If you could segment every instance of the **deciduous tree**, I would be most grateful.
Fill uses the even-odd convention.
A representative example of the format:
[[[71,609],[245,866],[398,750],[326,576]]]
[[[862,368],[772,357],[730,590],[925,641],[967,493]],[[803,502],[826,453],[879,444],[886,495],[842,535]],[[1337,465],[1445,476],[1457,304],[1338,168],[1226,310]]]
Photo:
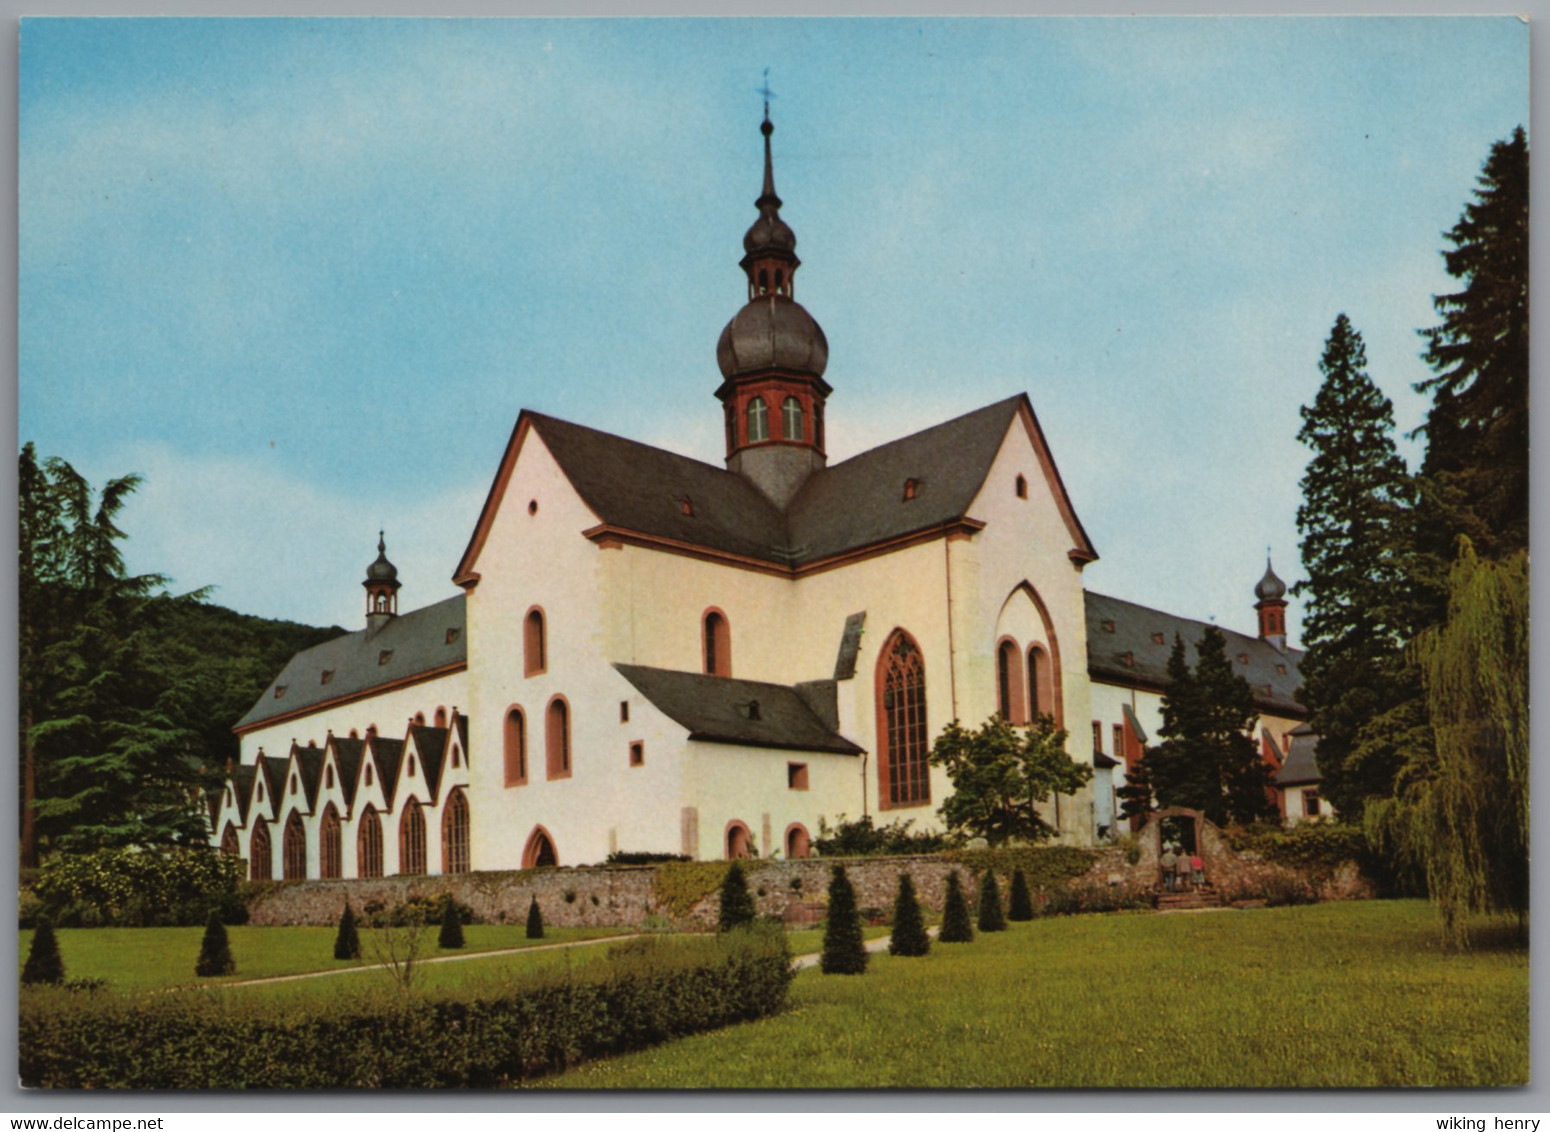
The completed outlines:
[[[1045,841],[1057,831],[1037,812],[1037,805],[1048,801],[1053,794],[1074,794],[1091,776],[1093,768],[1076,763],[1065,751],[1067,733],[1046,714],[1029,727],[1015,727],[997,715],[976,730],[966,731],[955,721],[949,724],[934,744],[930,757],[932,763],[946,768],[954,789],[939,810],[948,827],[986,838],[992,845],[1012,840]]]

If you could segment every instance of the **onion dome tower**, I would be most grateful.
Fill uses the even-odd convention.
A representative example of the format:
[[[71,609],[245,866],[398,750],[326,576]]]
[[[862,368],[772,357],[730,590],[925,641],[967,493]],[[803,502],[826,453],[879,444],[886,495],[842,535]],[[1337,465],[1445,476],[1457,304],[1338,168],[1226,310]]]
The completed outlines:
[[[1286,650],[1286,624],[1285,611],[1288,603],[1285,599],[1287,588],[1284,582],[1273,572],[1268,554],[1266,573],[1255,587],[1254,592],[1257,599],[1255,607],[1259,617],[1259,637],[1268,641],[1281,652]]]
[[[759,215],[744,237],[745,254],[740,263],[748,282],[748,302],[724,328],[717,346],[717,361],[724,379],[716,394],[724,406],[728,469],[747,478],[778,506],[784,507],[810,474],[824,465],[824,405],[831,388],[823,379],[829,349],[821,327],[793,297],[793,276],[801,263],[795,253],[796,236],[779,214],[782,203],[774,188],[770,137],[773,130],[767,99],[761,130],[764,140],[764,173],[762,193],[755,202]]]
[[[374,562],[368,566],[363,584],[367,592],[367,609],[366,618],[368,635],[375,633],[397,615],[397,593],[401,585],[397,578],[397,568],[386,558],[384,532],[379,531],[378,556]]]

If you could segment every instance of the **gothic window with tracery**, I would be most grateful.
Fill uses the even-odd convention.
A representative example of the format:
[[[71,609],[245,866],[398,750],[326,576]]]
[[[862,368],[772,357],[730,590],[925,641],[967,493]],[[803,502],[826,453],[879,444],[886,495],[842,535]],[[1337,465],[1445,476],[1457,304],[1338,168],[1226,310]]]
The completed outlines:
[[[882,782],[880,804],[884,808],[920,805],[930,802],[930,794],[924,660],[917,644],[907,633],[897,630],[885,647],[878,684],[880,736],[883,749],[880,764]]]

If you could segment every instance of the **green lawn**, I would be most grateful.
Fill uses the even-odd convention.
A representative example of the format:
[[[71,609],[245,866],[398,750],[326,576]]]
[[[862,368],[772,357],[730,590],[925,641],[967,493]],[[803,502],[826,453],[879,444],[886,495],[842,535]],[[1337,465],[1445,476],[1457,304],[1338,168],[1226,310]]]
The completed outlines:
[[[1176,1087],[1272,1087],[1465,1086],[1521,1084],[1528,1080],[1528,954],[1505,943],[1458,956],[1440,951],[1435,910],[1420,901],[1383,901],[1188,915],[1119,914],[1044,919],[962,945],[936,945],[923,960],[876,956],[862,978],[799,974],[788,1010],[779,1016],[577,1069],[545,1083],[559,1088]]]
[[[357,962],[333,960],[334,927],[245,927],[227,929],[238,973],[228,979],[198,980],[193,972],[204,931],[203,927],[56,929],[67,978],[100,978],[116,991],[136,991],[195,984],[208,985],[313,971],[372,966],[371,931],[361,928],[363,959]],[[436,948],[437,926],[427,927],[421,946],[421,958],[589,939],[623,934],[622,929],[580,928],[549,928],[543,941],[527,941],[524,925],[470,925],[464,928],[466,946],[462,952],[442,952]],[[452,983],[468,978],[466,969],[486,965],[478,962],[425,966],[424,976]],[[315,988],[323,994],[340,984],[334,980],[311,980],[294,985]],[[33,933],[20,932],[19,962],[24,964]],[[373,974],[342,976],[342,980],[371,979]]]

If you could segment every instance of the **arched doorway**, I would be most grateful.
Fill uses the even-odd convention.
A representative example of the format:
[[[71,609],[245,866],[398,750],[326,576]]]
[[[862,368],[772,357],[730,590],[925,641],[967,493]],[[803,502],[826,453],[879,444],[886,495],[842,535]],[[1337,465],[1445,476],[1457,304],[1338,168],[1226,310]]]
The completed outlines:
[[[747,826],[740,821],[734,821],[728,824],[725,839],[725,858],[729,860],[738,860],[751,858],[753,854],[752,836]]]
[[[550,835],[542,826],[537,826],[530,835],[523,853],[522,868],[557,867],[559,863],[557,851]]]
[[[809,858],[811,850],[809,833],[803,825],[797,823],[789,827],[785,836],[785,847],[787,860]]]

